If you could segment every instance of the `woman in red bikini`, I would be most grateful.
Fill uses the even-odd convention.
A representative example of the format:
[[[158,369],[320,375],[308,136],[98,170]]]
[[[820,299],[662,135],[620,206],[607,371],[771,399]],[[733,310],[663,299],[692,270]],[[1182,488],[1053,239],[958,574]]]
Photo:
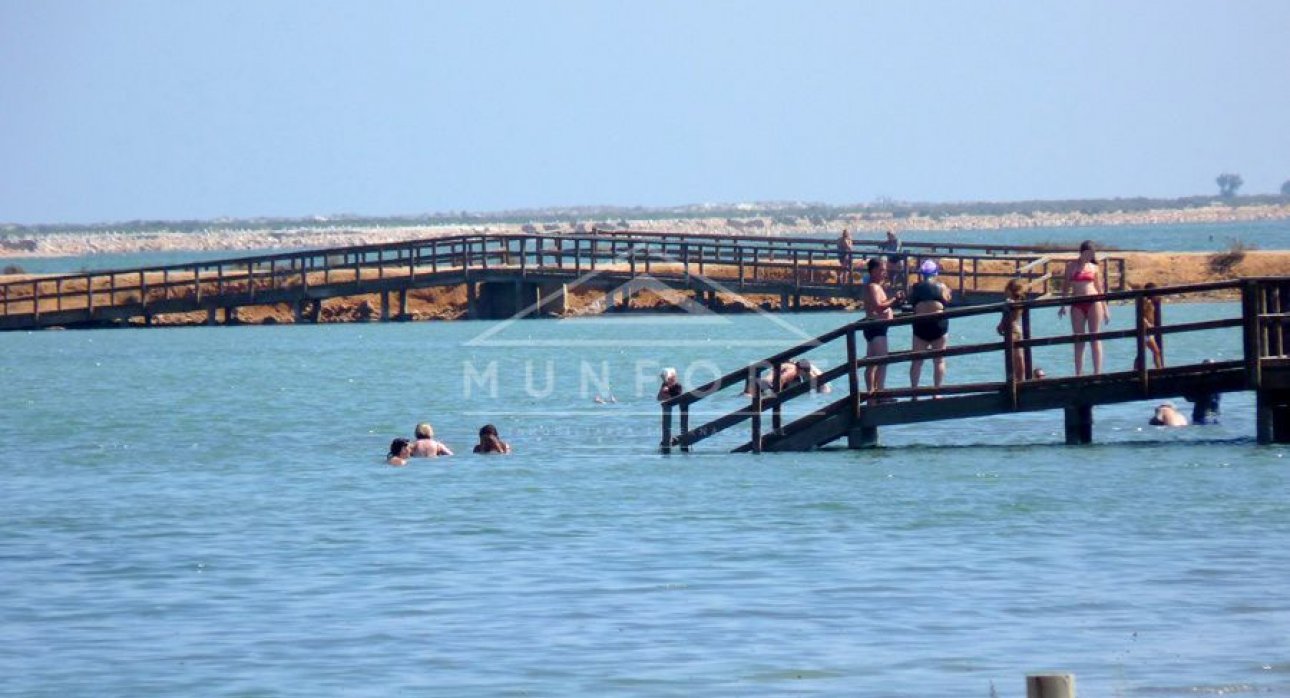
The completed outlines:
[[[1065,281],[1062,298],[1072,297],[1102,295],[1099,279],[1100,273],[1092,241],[1085,240],[1079,247],[1079,259],[1068,264],[1065,273]],[[1079,338],[1086,334],[1100,333],[1103,324],[1110,321],[1109,309],[1106,301],[1083,301],[1072,303],[1070,313],[1073,333],[1077,338],[1074,344],[1075,375],[1082,375],[1084,348],[1088,342]],[[1102,373],[1102,348],[1100,340],[1092,340],[1091,349],[1094,375]],[[1064,305],[1059,311],[1059,318],[1067,313]]]

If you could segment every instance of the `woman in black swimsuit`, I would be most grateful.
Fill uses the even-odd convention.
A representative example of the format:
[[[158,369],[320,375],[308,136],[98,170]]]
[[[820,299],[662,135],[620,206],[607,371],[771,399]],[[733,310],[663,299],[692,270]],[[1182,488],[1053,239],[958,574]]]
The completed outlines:
[[[942,312],[950,301],[951,291],[947,286],[936,279],[940,269],[934,260],[925,260],[919,268],[923,279],[911,288],[909,300],[913,306],[915,316]],[[917,352],[943,349],[947,346],[948,320],[944,318],[914,319],[912,324],[913,338],[912,351]],[[933,359],[934,373],[934,387],[942,387],[946,372],[945,357],[939,356]],[[910,366],[910,377],[911,387],[917,388],[920,382],[923,359],[913,359]]]

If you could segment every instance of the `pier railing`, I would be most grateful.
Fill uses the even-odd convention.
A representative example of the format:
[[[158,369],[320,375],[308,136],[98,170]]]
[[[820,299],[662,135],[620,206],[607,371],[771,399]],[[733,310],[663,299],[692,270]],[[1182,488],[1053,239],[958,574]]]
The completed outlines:
[[[391,243],[288,252],[182,264],[34,277],[0,284],[0,317],[29,316],[30,323],[7,322],[4,327],[41,326],[41,316],[76,311],[88,322],[106,308],[127,308],[143,317],[154,312],[184,312],[206,308],[281,302],[285,299],[360,294],[408,287],[470,282],[490,273],[492,278],[546,275],[571,279],[593,272],[635,277],[642,274],[689,283],[695,276],[718,280],[731,291],[765,291],[768,284],[797,293],[858,298],[861,272],[843,275],[832,242],[821,239],[737,238],[649,233],[598,233],[585,235],[508,234],[455,236]],[[942,279],[959,294],[998,293],[1008,278],[1023,277],[1039,288],[1051,277],[1051,259],[1044,256],[1004,255],[990,249],[989,254],[944,253],[937,257],[943,268]]]
[[[696,443],[747,422],[748,442],[740,449],[760,453],[771,441],[790,442],[793,436],[826,418],[839,416],[837,429],[822,431],[815,440],[793,442],[792,451],[813,447],[864,424],[867,410],[886,413],[870,422],[905,423],[972,416],[1021,409],[1028,391],[1045,390],[1045,401],[1034,401],[1035,406],[1089,405],[1126,399],[1126,395],[1144,399],[1161,394],[1181,394],[1182,385],[1206,384],[1207,376],[1214,377],[1212,388],[1219,391],[1239,388],[1290,398],[1290,276],[1241,280],[1106,293],[1102,295],[996,303],[917,316],[909,314],[885,320],[860,320],[835,329],[729,373],[662,403],[662,448],[688,450]],[[866,357],[857,337],[869,328],[908,326],[917,320],[964,318],[979,315],[1003,316],[1018,311],[1023,331],[1019,340],[1008,331],[1001,340],[951,347],[937,351],[895,351],[880,357]],[[867,368],[967,355],[994,355],[999,367],[1000,381],[867,391],[862,376]],[[1135,368],[1057,380],[1035,378],[1032,349],[1083,342],[1129,340],[1135,343]],[[1034,311],[1096,301],[1128,303],[1135,311],[1134,327],[1077,335],[1032,336],[1030,314]],[[1148,337],[1160,342],[1168,335],[1241,328],[1242,359],[1155,369],[1148,353]],[[1240,292],[1240,315],[1221,319],[1148,326],[1144,320],[1146,304],[1221,291]],[[840,343],[845,346],[845,361],[807,382],[781,385],[780,366]],[[786,425],[782,407],[822,385],[846,379],[844,398]],[[744,387],[747,404],[696,426],[690,424],[693,406],[735,387]],[[981,403],[931,400],[915,406],[907,402],[892,405],[899,398],[994,395],[983,413]],[[1260,422],[1260,441],[1272,439],[1275,419],[1268,417]],[[1024,377],[1012,365],[1019,352],[1024,358]],[[674,430],[673,412],[679,413],[679,428]],[[770,372],[769,381],[761,381],[762,372]]]

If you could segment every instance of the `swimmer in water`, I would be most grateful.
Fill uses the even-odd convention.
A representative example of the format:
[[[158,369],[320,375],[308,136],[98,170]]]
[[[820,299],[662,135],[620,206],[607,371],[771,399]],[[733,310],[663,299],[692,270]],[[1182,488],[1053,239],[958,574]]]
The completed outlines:
[[[415,432],[416,439],[412,444],[412,457],[421,457],[452,456],[453,452],[444,444],[434,438],[434,432],[432,426],[426,422],[416,425]]]
[[[501,440],[495,426],[491,424],[487,424],[479,430],[479,443],[474,447],[473,452],[477,454],[507,454],[511,452],[510,445]]]
[[[408,439],[402,438],[395,438],[392,442],[387,455],[387,464],[394,466],[405,466],[409,458],[411,458],[411,445]]]
[[[1163,403],[1157,407],[1153,416],[1149,421],[1149,425],[1175,427],[1188,425],[1187,419],[1182,414],[1177,411],[1172,403]]]

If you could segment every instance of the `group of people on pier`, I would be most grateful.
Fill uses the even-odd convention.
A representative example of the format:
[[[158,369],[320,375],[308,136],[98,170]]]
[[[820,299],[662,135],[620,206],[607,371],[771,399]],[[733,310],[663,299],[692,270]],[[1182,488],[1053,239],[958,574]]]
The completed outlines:
[[[935,260],[925,260],[917,267],[921,280],[911,287],[907,298],[899,283],[888,285],[890,259],[877,256],[868,260],[866,278],[862,295],[866,320],[893,320],[895,307],[908,303],[915,317],[943,312],[951,301],[951,290],[937,279],[940,269]],[[1058,308],[1059,318],[1069,314],[1074,341],[1074,369],[1076,377],[1084,374],[1086,352],[1091,355],[1093,375],[1103,372],[1102,341],[1083,337],[1099,334],[1112,317],[1106,300],[1078,300]],[[1104,292],[1094,242],[1085,240],[1079,247],[1078,257],[1065,266],[1062,298],[1100,297]],[[947,345],[949,320],[943,317],[913,320],[911,352],[942,351]],[[1164,369],[1163,351],[1155,335],[1159,324],[1158,300],[1150,299],[1143,306],[1142,321],[1146,332],[1145,349],[1151,354],[1154,369]],[[996,328],[999,335],[1018,342],[1024,339],[1024,307],[1007,308]],[[1193,424],[1212,424],[1217,422],[1219,397],[1216,393],[1187,397],[1194,403]],[[889,352],[887,327],[869,327],[862,330],[866,343],[866,358],[886,357]],[[1041,379],[1045,376],[1040,368],[1029,374],[1025,349],[1013,348],[1012,367],[1014,380]],[[885,388],[886,364],[869,365],[865,371],[866,392],[872,396]],[[1167,426],[1186,425],[1186,419],[1168,402],[1158,407],[1150,423]],[[1007,301],[1020,302],[1027,299],[1027,286],[1024,280],[1015,277],[1007,283],[1004,294]],[[945,356],[935,356],[933,360],[933,387],[941,388],[946,374]],[[910,365],[910,386],[918,389],[924,359],[912,359]],[[1144,289],[1155,289],[1157,284],[1146,283]]]
[[[444,443],[435,438],[433,427],[425,422],[416,425],[413,439],[401,438],[393,439],[386,458],[387,464],[398,467],[406,466],[412,458],[436,458],[442,456],[454,456],[453,451]],[[511,452],[510,445],[501,439],[497,429],[493,424],[487,424],[479,429],[479,442],[472,451],[477,454],[507,454]]]

